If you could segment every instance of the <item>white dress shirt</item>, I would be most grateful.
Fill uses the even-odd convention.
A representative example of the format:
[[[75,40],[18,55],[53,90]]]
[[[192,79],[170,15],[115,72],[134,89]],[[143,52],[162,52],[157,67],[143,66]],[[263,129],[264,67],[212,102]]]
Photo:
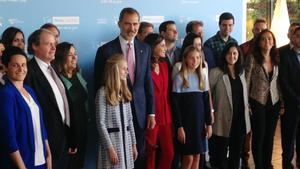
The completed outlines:
[[[55,96],[56,101],[58,105],[59,110],[62,118],[62,121],[65,122],[65,117],[64,104],[63,99],[61,95],[57,85],[52,77],[52,76],[48,68],[51,65],[46,63],[40,59],[36,57],[35,58],[36,60],[38,65],[42,71],[49,83]]]
[[[32,120],[34,135],[35,151],[34,160],[34,165],[37,166],[45,164],[44,150],[43,143],[42,135],[41,131],[40,114],[39,108],[38,106],[33,99],[29,93],[29,99],[23,95],[22,95],[23,97],[30,109]]]
[[[124,39],[121,35],[119,35],[119,39],[122,51],[123,54],[126,60],[127,60],[128,42],[129,43],[131,43],[131,46],[134,51],[135,51],[134,43],[134,39],[133,41],[128,41]],[[135,57],[136,59],[135,54],[135,52],[133,52],[133,56],[134,64],[135,66],[135,59],[136,61]]]

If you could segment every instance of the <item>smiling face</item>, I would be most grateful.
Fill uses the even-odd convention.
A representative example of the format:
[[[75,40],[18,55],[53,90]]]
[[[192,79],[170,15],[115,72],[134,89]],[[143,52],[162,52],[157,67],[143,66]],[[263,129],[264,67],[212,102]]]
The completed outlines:
[[[230,36],[231,33],[233,29],[234,23],[233,19],[228,19],[230,20],[224,20],[220,23],[219,27],[220,29],[220,33],[222,37],[226,37]]]
[[[191,71],[195,71],[200,64],[201,56],[200,57],[200,52],[196,51],[197,50],[192,50],[194,51],[191,51],[187,54],[185,62],[186,62],[187,69]]]
[[[163,40],[155,46],[153,50],[153,54],[154,56],[159,58],[160,57],[165,57],[166,48],[165,41],[166,40]]]
[[[51,61],[55,59],[56,43],[54,35],[48,32],[44,31],[40,33],[40,43],[37,45],[33,44],[34,54],[37,57],[48,64],[50,64]]]
[[[63,66],[65,66],[65,70],[67,70],[67,72],[75,70],[77,66],[78,58],[75,48],[72,45],[70,49],[70,50],[67,56],[65,65]]]
[[[118,65],[119,73],[121,81],[122,80],[126,80],[128,73],[128,69],[127,62],[124,60],[122,60]]]
[[[6,68],[7,76],[12,82],[20,82],[24,81],[25,78],[27,73],[27,61],[25,57],[25,56],[18,54],[12,56]]]
[[[271,33],[269,32],[264,32],[261,36],[261,37],[259,41],[259,47],[262,49],[260,50],[266,51],[271,50],[274,45],[274,39]]]
[[[139,18],[138,14],[134,13],[133,14],[127,13],[125,13],[122,19],[122,20],[119,21],[118,24],[119,27],[121,32],[120,33],[122,37],[128,41],[132,41],[137,34],[139,27]]]
[[[227,53],[225,57],[226,61],[228,65],[234,65],[238,60],[239,55],[238,50],[237,48],[233,46],[233,47],[230,48]]]

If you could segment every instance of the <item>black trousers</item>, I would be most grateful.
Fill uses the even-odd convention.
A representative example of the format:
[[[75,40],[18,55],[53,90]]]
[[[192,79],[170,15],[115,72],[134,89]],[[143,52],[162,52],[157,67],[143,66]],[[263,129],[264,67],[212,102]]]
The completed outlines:
[[[240,155],[242,148],[244,139],[246,134],[239,128],[238,129],[234,128],[233,127],[231,131],[229,137],[223,137],[214,135],[215,147],[216,152],[215,157],[216,163],[215,163],[218,169],[239,169],[240,167]],[[227,152],[229,152],[229,155],[227,159],[227,156]]]
[[[297,159],[300,159],[300,124],[298,123],[297,131],[296,138],[296,151]]]
[[[270,95],[265,106],[250,98],[250,104],[252,112],[251,120],[252,134],[252,152],[255,165],[255,169],[263,169],[270,168],[272,165],[272,160],[273,146],[275,131],[277,123],[279,116],[280,104],[279,102],[274,105],[273,106],[271,100]]]
[[[59,158],[56,158],[56,159],[52,157],[52,168],[55,169],[67,169],[69,164],[69,159],[68,150],[66,138],[65,137],[62,143],[63,147],[64,147],[61,153],[60,154]]]
[[[134,168],[137,169],[144,169],[146,167],[145,150],[145,130],[141,129],[137,127],[135,127],[135,133],[136,139],[137,145],[136,143],[137,148],[138,156],[135,162],[134,163]]]
[[[292,167],[291,161],[292,161],[294,153],[294,148],[296,135],[297,131],[297,127],[300,126],[300,111],[298,107],[296,106],[290,106],[287,104],[285,104],[285,112],[281,117],[281,122],[282,150],[283,150],[282,157],[282,168],[285,169],[291,169]]]

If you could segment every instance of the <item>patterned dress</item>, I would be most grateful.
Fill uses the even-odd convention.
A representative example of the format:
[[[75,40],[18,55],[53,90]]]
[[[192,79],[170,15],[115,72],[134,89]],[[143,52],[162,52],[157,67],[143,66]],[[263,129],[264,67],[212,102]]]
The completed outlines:
[[[186,139],[186,143],[184,144],[179,143],[179,151],[184,155],[189,155],[202,153],[205,149],[204,144],[205,138],[205,122],[207,125],[211,125],[211,119],[209,99],[208,91],[201,91],[199,88],[199,80],[197,74],[193,73],[188,75],[189,88],[183,88],[183,81],[180,74],[177,74],[174,80],[173,85],[173,105],[177,111],[174,112],[174,120],[176,128],[183,127],[185,132]]]
[[[98,90],[95,101],[96,107],[96,123],[99,134],[99,145],[98,154],[97,169],[130,169],[134,168],[134,163],[132,151],[132,145],[137,143],[136,142],[132,118],[130,102],[124,103],[120,102],[120,104],[116,106],[112,106],[107,102],[104,87]],[[118,156],[119,162],[117,165],[112,165],[108,155],[108,147],[113,146]]]

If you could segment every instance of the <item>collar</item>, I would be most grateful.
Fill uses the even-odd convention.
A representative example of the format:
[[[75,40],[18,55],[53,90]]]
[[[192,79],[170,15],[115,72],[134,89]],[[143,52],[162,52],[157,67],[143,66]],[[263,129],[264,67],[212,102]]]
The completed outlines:
[[[35,55],[34,58],[35,58],[38,65],[45,70],[47,70],[50,65],[51,64],[48,64],[37,57]]]
[[[126,44],[127,45],[129,43],[131,43],[133,46],[134,42],[134,38],[132,41],[129,41],[125,39],[120,35],[119,34],[119,39],[121,44]]]

